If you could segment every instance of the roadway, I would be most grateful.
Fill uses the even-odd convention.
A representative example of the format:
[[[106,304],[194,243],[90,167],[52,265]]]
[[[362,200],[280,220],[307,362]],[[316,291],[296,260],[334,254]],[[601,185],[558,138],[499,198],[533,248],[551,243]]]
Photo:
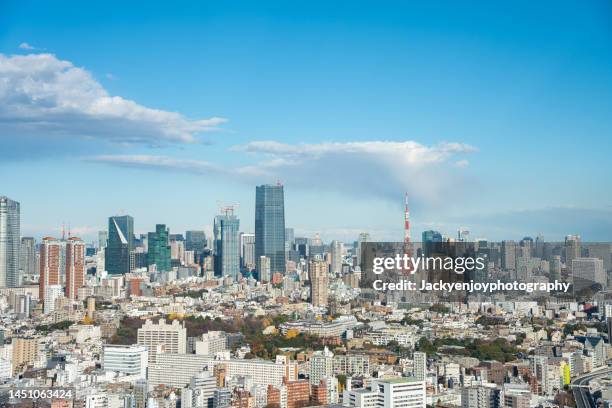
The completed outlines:
[[[612,368],[609,367],[604,369],[600,369],[594,372],[591,372],[576,378],[571,384],[573,394],[576,401],[577,408],[595,408],[595,403],[588,386],[589,382],[595,378],[601,377],[612,374]]]

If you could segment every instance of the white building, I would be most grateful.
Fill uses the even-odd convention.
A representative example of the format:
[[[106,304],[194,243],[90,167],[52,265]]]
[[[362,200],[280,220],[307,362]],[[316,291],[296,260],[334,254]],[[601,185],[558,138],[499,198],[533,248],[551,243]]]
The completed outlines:
[[[412,377],[398,377],[389,379],[377,379],[373,380],[370,387],[366,389],[347,390],[344,392],[343,405],[347,407],[372,408],[426,408],[426,394],[425,381],[419,381]]]
[[[195,354],[204,355],[214,355],[219,352],[226,351],[227,349],[227,337],[225,332],[219,331],[210,331],[207,333],[202,334],[201,338],[195,342]]]
[[[297,364],[283,356],[277,356],[275,362],[264,360],[250,359],[218,359],[213,356],[209,356],[193,354],[175,354],[159,353],[156,357],[156,362],[150,365],[149,374],[149,382],[151,386],[162,384],[179,388],[184,387],[190,382],[192,377],[204,369],[213,370],[216,365],[223,365],[226,370],[226,377],[237,376],[249,377],[253,384],[266,386],[270,384],[276,387],[281,386],[285,377],[294,382],[297,378]]]
[[[103,370],[110,371],[132,376],[136,379],[146,379],[148,363],[148,350],[146,346],[132,345],[103,345]]]
[[[186,328],[178,320],[174,320],[171,324],[167,324],[165,320],[162,319],[156,324],[149,320],[138,330],[137,339],[137,344],[147,346],[149,353],[149,363],[154,363],[158,349],[165,353],[181,354],[187,351]]]
[[[420,381],[424,381],[426,377],[426,353],[422,352],[415,351],[413,355],[413,373],[415,378]]]
[[[63,290],[61,285],[49,285],[45,287],[44,311],[45,314],[52,313],[55,309],[55,302],[58,298],[62,296]]]
[[[310,370],[310,377],[309,375],[310,384],[315,385],[319,384],[320,380],[328,377],[332,377],[334,373],[334,356],[332,352],[326,347],[323,351],[316,351],[311,357],[309,362]]]

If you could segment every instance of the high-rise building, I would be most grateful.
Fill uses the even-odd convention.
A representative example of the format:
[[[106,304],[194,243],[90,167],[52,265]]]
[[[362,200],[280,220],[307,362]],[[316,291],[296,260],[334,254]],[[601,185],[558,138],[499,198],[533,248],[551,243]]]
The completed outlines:
[[[561,276],[561,256],[559,255],[553,255],[550,264],[550,281],[552,282],[556,280],[559,280]]]
[[[255,253],[255,234],[249,233],[241,233],[240,236],[241,245],[240,243],[241,255],[241,267],[248,271],[256,270]]]
[[[261,255],[270,258],[270,265],[271,275],[278,273],[284,274],[286,266],[285,263],[285,226],[284,203],[284,194],[283,185],[262,185],[256,187],[255,224],[255,258],[260,259]],[[259,269],[258,272],[259,276],[261,276]]]
[[[167,324],[165,320],[161,319],[157,324],[148,319],[141,328],[137,332],[137,344],[147,346],[149,354],[149,362],[152,363],[156,362],[156,355],[159,347],[163,353],[168,353],[177,354],[186,352],[186,328],[177,320],[173,320],[171,324]]]
[[[36,275],[38,274],[36,266],[36,254],[35,239],[32,237],[21,237],[20,262],[20,269],[24,275]]]
[[[424,381],[426,376],[426,353],[422,352],[415,351],[413,354],[413,373],[415,378],[420,381]]]
[[[607,285],[607,278],[606,273],[603,267],[603,260],[596,258],[584,258],[580,257],[572,260],[571,268],[574,281],[574,293],[578,292],[586,288],[592,288],[595,284],[605,289]]]
[[[15,287],[20,285],[19,278],[20,244],[20,203],[4,196],[0,196],[0,287]]]
[[[185,247],[187,251],[193,251],[197,254],[203,252],[206,247],[206,236],[204,231],[198,230],[191,230],[186,232],[186,238]]]
[[[565,263],[569,269],[572,267],[572,261],[577,258],[581,257],[581,240],[580,236],[576,235],[567,235],[565,238],[564,253],[565,251]]]
[[[133,217],[126,215],[124,216],[113,216],[109,218],[108,235],[108,243],[105,249],[105,269],[110,274],[125,274],[130,272],[130,255],[133,249]]]
[[[65,269],[66,283],[65,294],[67,298],[76,300],[78,289],[84,286],[86,269],[85,264],[85,243],[80,238],[74,237],[70,237],[67,241],[66,246]]]
[[[257,261],[258,277],[260,282],[269,282],[272,280],[272,276],[270,268],[270,258],[265,256],[261,256]]]
[[[217,276],[229,276],[236,280],[240,272],[240,257],[239,220],[234,214],[232,208],[225,208],[224,214],[216,216],[214,222],[215,250],[215,271]]]
[[[62,272],[62,244],[60,240],[50,237],[44,237],[40,246],[40,258],[39,262],[40,266],[39,279],[39,299],[44,301],[46,297],[46,287],[52,285],[60,285]]]
[[[504,270],[516,270],[516,243],[513,241],[508,241],[504,240],[501,244],[501,265]]]
[[[62,296],[63,289],[61,285],[50,284],[45,286],[45,291],[44,295],[43,308],[44,313],[46,314],[50,313],[54,311],[56,307],[56,300]]]
[[[332,240],[330,247],[330,259],[331,257],[330,271],[334,274],[338,275],[342,273],[343,258],[344,246],[342,242],[336,240]]]
[[[424,256],[428,257],[432,255],[435,251],[436,243],[440,243],[443,241],[441,233],[437,231],[431,230],[427,230],[422,233],[422,241]]]
[[[323,307],[327,306],[328,300],[328,291],[329,277],[327,264],[323,260],[316,258],[309,262],[309,275],[311,290],[311,302],[314,307]]]
[[[156,265],[157,271],[171,271],[171,250],[168,239],[169,231],[164,224],[156,224],[156,232],[149,232],[147,240],[148,244],[147,262],[147,266],[151,267],[152,265]]]
[[[98,231],[98,249],[102,249],[106,247],[107,246],[108,236],[108,231],[104,230],[100,230],[102,231]]]

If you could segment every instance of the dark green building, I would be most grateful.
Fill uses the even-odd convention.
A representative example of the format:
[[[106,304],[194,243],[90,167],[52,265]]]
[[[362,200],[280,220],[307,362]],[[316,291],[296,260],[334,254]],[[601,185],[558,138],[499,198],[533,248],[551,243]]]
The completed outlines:
[[[158,271],[167,271],[171,270],[171,251],[169,243],[169,229],[166,228],[165,224],[156,224],[156,232],[148,232],[148,245],[147,264],[149,267],[154,264],[155,264]]]

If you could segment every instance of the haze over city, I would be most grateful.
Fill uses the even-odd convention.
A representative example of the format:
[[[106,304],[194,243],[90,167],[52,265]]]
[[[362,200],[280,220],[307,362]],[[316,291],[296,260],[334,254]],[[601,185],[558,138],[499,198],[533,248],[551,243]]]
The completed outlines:
[[[341,3],[195,5],[180,9],[160,2],[141,6],[110,2],[99,5],[71,3],[2,2],[0,20],[0,166],[10,182],[2,183],[2,193],[21,202],[22,233],[35,236],[59,235],[63,224],[90,241],[113,214],[127,213],[135,217],[135,231],[145,233],[162,221],[177,233],[194,228],[210,230],[219,203],[240,203],[237,213],[245,231],[253,231],[254,185],[281,182],[285,185],[287,223],[300,235],[352,241],[363,230],[377,239],[402,240],[402,194],[409,192],[414,231],[434,229],[451,235],[464,226],[476,237],[501,240],[542,233],[549,240],[562,240],[566,233],[580,234],[585,241],[612,240],[612,213],[609,180],[611,81],[610,5],[606,2],[514,3],[502,6],[481,1],[467,5],[445,2],[444,7],[363,2],[350,8]]]

